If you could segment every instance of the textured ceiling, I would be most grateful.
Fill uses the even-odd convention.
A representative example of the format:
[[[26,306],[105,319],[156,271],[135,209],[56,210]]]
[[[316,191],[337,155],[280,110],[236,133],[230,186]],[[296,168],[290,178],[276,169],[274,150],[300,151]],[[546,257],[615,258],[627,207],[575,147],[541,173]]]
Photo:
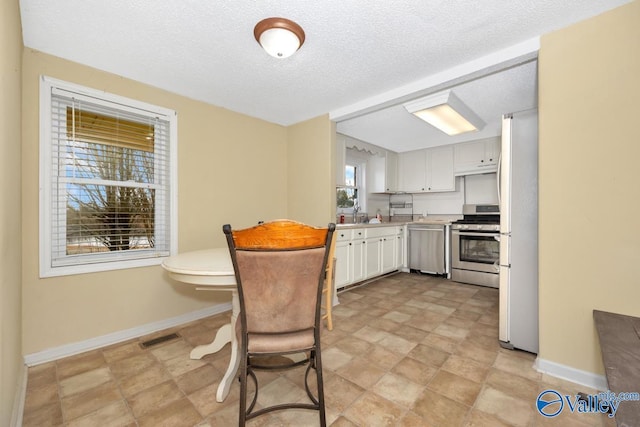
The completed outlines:
[[[289,125],[343,108],[509,47],[623,4],[629,0],[478,0],[460,1],[430,0],[410,1],[332,0],[316,1],[236,0],[227,2],[207,0],[20,0],[24,42],[27,47],[113,73],[195,99],[278,124]],[[298,22],[306,31],[306,40],[299,52],[284,60],[272,58],[262,50],[253,37],[253,26],[268,16],[282,16]],[[479,92],[470,87],[456,92],[483,117],[498,98],[513,96],[507,93],[496,95]],[[402,140],[404,126],[411,117],[404,117],[385,131]],[[361,126],[351,132],[371,139],[382,132]],[[400,115],[398,108],[380,112],[380,120]],[[354,120],[343,127],[356,128],[358,123]],[[407,139],[416,140],[407,126]],[[438,141],[428,141],[426,145],[439,145]],[[522,72],[522,78],[532,78],[527,72]],[[414,144],[407,143],[399,152]]]

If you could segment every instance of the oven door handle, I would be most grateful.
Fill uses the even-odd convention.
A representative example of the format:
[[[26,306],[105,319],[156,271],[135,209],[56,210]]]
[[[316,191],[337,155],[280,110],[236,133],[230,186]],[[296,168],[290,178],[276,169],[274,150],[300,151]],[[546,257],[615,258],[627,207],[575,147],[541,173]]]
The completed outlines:
[[[499,241],[500,237],[500,233],[492,232],[470,232],[457,230],[453,230],[452,233],[458,235],[462,236],[483,237],[492,237],[498,241]]]

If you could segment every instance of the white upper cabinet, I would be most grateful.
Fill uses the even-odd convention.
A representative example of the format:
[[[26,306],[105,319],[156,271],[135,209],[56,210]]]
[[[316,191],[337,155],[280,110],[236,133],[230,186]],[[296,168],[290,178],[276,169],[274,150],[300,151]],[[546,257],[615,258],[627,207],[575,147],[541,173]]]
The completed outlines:
[[[400,153],[398,159],[399,180],[398,185],[399,190],[413,193],[418,192],[423,192],[425,187],[426,179],[426,150],[417,150],[408,152]]]
[[[426,191],[433,192],[455,191],[454,162],[454,151],[452,146],[442,146],[427,150],[426,161]]]
[[[455,191],[455,176],[461,176],[497,172],[498,168],[501,141],[499,137],[491,138],[400,153],[395,153],[337,133],[336,144],[336,186],[345,186],[345,166],[347,158],[347,148],[353,145],[360,151],[367,153],[366,166],[367,193],[392,193],[396,191],[414,193]]]
[[[398,176],[398,154],[391,152],[386,152],[386,173],[385,177],[386,181],[386,192],[393,192],[398,190],[398,184],[397,186]]]
[[[368,178],[368,191],[371,193],[383,193],[397,191],[396,179],[397,171],[397,154],[390,152],[386,152],[384,156],[372,156],[368,161],[368,170],[367,174]]]
[[[481,140],[457,144],[454,147],[454,172],[456,176],[493,172],[497,171],[500,152],[500,138],[490,138]]]
[[[454,163],[453,146],[443,146],[434,148],[401,153],[398,161],[399,177],[398,190],[415,193],[422,192],[432,192],[455,191],[455,178],[453,173]]]

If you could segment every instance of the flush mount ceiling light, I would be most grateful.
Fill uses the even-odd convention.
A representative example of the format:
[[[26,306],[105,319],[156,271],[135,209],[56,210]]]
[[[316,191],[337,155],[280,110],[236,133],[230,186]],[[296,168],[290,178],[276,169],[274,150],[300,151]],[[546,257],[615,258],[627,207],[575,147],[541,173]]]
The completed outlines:
[[[285,58],[290,56],[294,53],[301,47],[305,40],[305,34],[302,28],[296,23],[285,18],[271,17],[258,22],[254,29],[254,35],[259,44],[263,47],[268,54],[277,58]]]
[[[482,128],[485,124],[479,117],[456,96],[452,91],[449,90],[444,92],[433,95],[404,104],[405,109],[410,113],[425,121],[449,135],[456,135],[467,132],[476,131]]]

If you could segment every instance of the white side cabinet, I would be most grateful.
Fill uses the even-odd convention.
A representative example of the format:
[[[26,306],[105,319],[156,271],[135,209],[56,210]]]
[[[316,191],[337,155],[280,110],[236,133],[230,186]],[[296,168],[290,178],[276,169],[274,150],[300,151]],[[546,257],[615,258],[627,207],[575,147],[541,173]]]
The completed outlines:
[[[349,229],[335,230],[336,235],[335,254],[336,261],[335,266],[335,289],[340,288],[352,282],[353,272],[353,256],[352,233],[353,230]]]
[[[497,171],[500,152],[500,138],[491,138],[469,142],[454,145],[454,173],[456,176],[495,172]]]
[[[356,229],[347,228],[336,230],[336,240],[335,255],[336,259],[335,270],[335,289],[340,288],[352,283],[356,283],[365,279],[365,242],[364,229]]]

